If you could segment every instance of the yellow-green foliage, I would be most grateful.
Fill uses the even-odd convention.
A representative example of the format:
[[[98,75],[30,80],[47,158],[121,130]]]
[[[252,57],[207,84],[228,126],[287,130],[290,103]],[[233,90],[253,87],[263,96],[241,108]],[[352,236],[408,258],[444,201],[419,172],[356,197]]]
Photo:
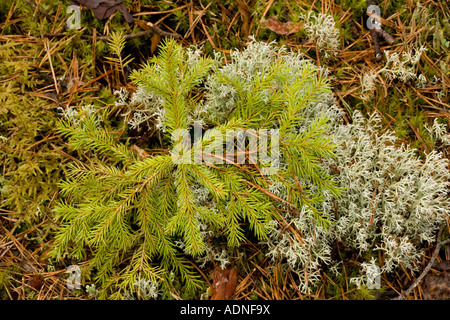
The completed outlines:
[[[105,116],[87,106],[77,119],[62,121],[58,126],[59,132],[66,137],[71,148],[85,155],[89,161],[72,163],[67,180],[60,182],[62,197],[54,211],[61,224],[55,239],[53,255],[57,259],[67,254],[76,259],[82,259],[91,252],[90,266],[96,269],[96,278],[102,289],[100,297],[123,298],[135,292],[139,298],[143,291],[160,285],[165,298],[183,293],[184,298],[194,298],[202,286],[199,276],[186,259],[205,255],[210,235],[218,236],[232,248],[250,239],[261,241],[267,240],[274,221],[279,217],[278,206],[282,203],[293,210],[304,205],[309,205],[316,215],[317,223],[326,224],[315,205],[321,202],[324,193],[339,194],[336,184],[320,165],[320,159],[332,156],[333,147],[325,134],[327,118],[319,116],[309,123],[304,122],[301,111],[329,90],[325,77],[321,76],[314,65],[305,61],[294,66],[290,63],[292,55],[283,56],[283,51],[273,63],[261,67],[259,76],[245,81],[238,79],[243,73],[220,70],[215,60],[198,56],[185,50],[174,41],[167,41],[160,49],[160,55],[152,59],[132,75],[135,84],[147,92],[159,96],[163,101],[164,114],[162,136],[164,143],[153,155],[141,159],[129,149],[130,145],[119,135],[114,133],[114,128]],[[260,171],[266,164],[260,162],[256,165],[181,163],[171,156],[179,145],[175,132],[193,130],[193,117],[203,107],[199,100],[203,91],[206,97],[224,103],[218,96],[210,97],[203,82],[212,73],[215,83],[233,89],[236,94],[235,108],[229,110],[227,118],[215,123],[213,114],[202,114],[206,125],[213,128],[225,138],[228,129],[279,129],[280,151],[283,163],[277,175],[280,184],[288,190],[288,196],[284,200],[266,191],[270,186]],[[205,133],[202,140],[196,140],[189,154],[198,148],[204,152],[217,140],[210,131]],[[258,52],[268,48],[254,44],[252,48]],[[309,184],[292,180],[293,174]],[[177,281],[182,286],[175,289]],[[219,140],[222,148],[225,142]]]
[[[45,216],[48,206],[57,193],[56,183],[62,178],[66,158],[56,151],[59,144],[53,135],[57,114],[54,110],[45,108],[49,100],[38,97],[31,92],[47,81],[44,75],[39,75],[33,64],[33,57],[37,55],[40,49],[38,45],[7,42],[0,46],[0,74],[2,74],[0,89],[0,150],[1,175],[0,179],[1,187],[0,196],[2,208],[18,212],[23,219],[29,222],[36,221]],[[25,60],[23,56],[30,56]]]

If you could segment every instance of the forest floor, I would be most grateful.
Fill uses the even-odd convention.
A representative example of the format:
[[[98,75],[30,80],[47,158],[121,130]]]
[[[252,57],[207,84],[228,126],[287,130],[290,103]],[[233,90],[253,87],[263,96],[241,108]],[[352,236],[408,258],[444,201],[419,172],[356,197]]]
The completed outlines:
[[[2,299],[96,299],[95,286],[88,290],[70,290],[66,285],[68,261],[50,263],[47,256],[58,224],[52,210],[58,197],[58,183],[65,174],[67,164],[74,159],[63,139],[54,132],[55,120],[64,108],[91,104],[114,105],[114,92],[121,88],[136,89],[127,78],[131,70],[137,68],[158,52],[158,46],[165,37],[174,38],[184,46],[199,45],[207,55],[217,50],[229,56],[230,50],[244,48],[250,36],[258,40],[274,41],[293,50],[301,52],[319,66],[328,68],[332,89],[341,108],[346,111],[345,121],[350,122],[353,110],[361,110],[366,116],[375,112],[381,116],[384,128],[394,130],[399,139],[425,154],[439,148],[448,159],[450,151],[434,144],[426,128],[436,119],[450,126],[450,102],[448,92],[450,85],[450,7],[446,0],[385,0],[375,2],[380,9],[382,27],[393,39],[380,37],[374,42],[373,34],[367,27],[367,2],[362,0],[284,0],[150,1],[140,0],[116,1],[116,5],[94,10],[82,6],[80,28],[68,29],[67,21],[75,18],[65,11],[70,2],[55,0],[5,0],[0,5],[0,58],[2,71],[0,78],[0,166],[2,173],[0,188],[0,294]],[[266,258],[262,257],[257,264],[250,258],[244,274],[240,274],[234,299],[359,299],[359,293],[347,283],[338,286],[338,293],[330,294],[326,278],[313,295],[305,296],[299,295],[292,275],[280,278],[281,271],[269,273],[264,269]],[[333,16],[339,31],[337,46],[329,48],[331,56],[324,56],[318,45],[318,38],[308,39],[301,15],[313,11]],[[385,280],[386,288],[393,296],[401,294],[420,276],[420,272],[412,275],[404,270]],[[120,32],[126,41],[122,56],[134,59],[121,70],[117,56],[110,52],[108,45],[114,32]],[[419,60],[387,64],[393,54],[413,56],[419,54]],[[262,252],[253,242],[242,245],[247,257],[256,257]],[[437,244],[431,242],[421,263],[421,271],[428,265]],[[450,260],[450,246],[443,246],[436,261]],[[424,299],[420,283],[406,299]],[[83,285],[93,283],[89,271],[85,271]],[[207,282],[211,282],[210,274],[199,270]],[[124,19],[128,11],[135,20],[129,23]],[[120,10],[111,15],[111,7]],[[77,264],[82,267],[88,261]]]

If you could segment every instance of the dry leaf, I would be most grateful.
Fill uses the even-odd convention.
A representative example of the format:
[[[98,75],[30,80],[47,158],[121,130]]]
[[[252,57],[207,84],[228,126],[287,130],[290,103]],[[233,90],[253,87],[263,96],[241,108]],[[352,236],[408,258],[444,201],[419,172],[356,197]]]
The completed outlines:
[[[240,0],[237,0],[236,2],[238,6],[238,9],[241,15],[242,19],[242,23],[241,27],[242,35],[247,38],[250,32],[252,20],[252,15],[251,17],[252,10],[248,4],[244,1]]]
[[[149,26],[147,21],[143,20],[136,19],[135,21],[142,29],[148,31],[146,30],[150,30],[150,26]]]
[[[155,33],[152,35],[151,42],[151,54],[153,54],[156,50],[157,49],[159,44],[161,40],[161,36]]]
[[[433,270],[425,276],[422,287],[423,297],[426,300],[450,300],[450,261],[443,261],[432,268],[437,270],[435,271]]]
[[[125,20],[129,23],[134,22],[134,19],[125,6],[122,2],[122,0],[68,0],[73,4],[77,5],[81,5],[87,8],[91,9],[95,16],[97,18],[101,20],[105,19],[109,17],[116,12],[119,11],[124,15]]]
[[[221,267],[216,267],[212,274],[213,284],[211,285],[210,292],[212,296],[211,300],[227,300],[231,298],[235,291],[237,283],[238,276],[237,269],[233,268],[222,269]]]
[[[138,156],[141,161],[151,156],[146,152],[146,151],[134,144],[133,144],[130,149],[137,153]]]
[[[20,264],[22,268],[23,268],[26,273],[32,273],[36,272],[36,270],[34,266],[24,259],[23,259]]]
[[[47,249],[42,252],[39,256],[38,261],[42,263],[46,263],[49,258],[48,255],[51,250],[54,249],[52,246],[49,246]]]
[[[43,284],[43,277],[40,275],[34,275],[32,276],[31,276],[28,282],[28,285],[33,288],[39,291]]]
[[[266,20],[263,18],[260,22],[260,26],[263,28],[267,28],[272,31],[278,34],[285,35],[286,35],[298,32],[303,28],[303,23],[301,22],[290,22],[284,23],[280,22],[277,18],[273,17],[271,17]]]

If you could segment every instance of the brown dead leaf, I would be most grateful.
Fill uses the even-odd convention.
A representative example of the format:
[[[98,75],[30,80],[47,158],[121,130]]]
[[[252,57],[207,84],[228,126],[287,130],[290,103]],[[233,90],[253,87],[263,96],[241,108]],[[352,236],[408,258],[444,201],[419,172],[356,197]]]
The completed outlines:
[[[73,4],[77,5],[81,5],[87,8],[91,9],[95,16],[97,18],[101,20],[108,18],[113,14],[118,11],[122,13],[125,19],[129,23],[133,23],[134,19],[125,6],[122,2],[122,0],[68,0]]]
[[[423,297],[426,300],[450,300],[450,261],[443,261],[432,268],[436,270],[434,270],[425,276],[422,287]]]
[[[150,30],[150,26],[149,26],[147,21],[138,19],[136,19],[135,22],[144,30]]]
[[[252,17],[251,12],[252,14],[252,10],[250,7],[246,2],[241,0],[237,0],[236,2],[238,6],[238,9],[240,13],[242,20],[241,31],[243,36],[247,38],[250,33],[251,29]]]
[[[266,28],[278,34],[285,35],[287,35],[298,32],[303,28],[303,23],[301,22],[288,22],[284,23],[280,22],[277,18],[273,17],[271,17],[267,19],[267,20],[263,18],[260,22],[260,26],[263,28]]]
[[[40,254],[38,260],[41,263],[46,263],[49,258],[48,255],[53,248],[54,247],[50,246]]]
[[[36,272],[36,270],[34,266],[30,263],[24,259],[23,259],[20,264],[20,265],[24,270],[27,273],[31,273]]]
[[[146,152],[146,151],[134,144],[133,144],[130,149],[137,153],[138,156],[141,161],[151,156]]]
[[[27,284],[31,287],[37,290],[40,290],[41,286],[42,287],[44,280],[42,276],[40,275],[34,275],[32,276],[31,276]]]
[[[213,283],[212,284],[210,290],[209,290],[212,296],[211,300],[226,300],[230,299],[233,295],[237,286],[238,274],[236,269],[232,267],[232,268],[223,269],[220,267],[216,267],[212,274]]]
[[[157,49],[159,44],[161,40],[161,36],[158,34],[154,33],[152,36],[151,41],[151,53],[153,54],[156,50]]]

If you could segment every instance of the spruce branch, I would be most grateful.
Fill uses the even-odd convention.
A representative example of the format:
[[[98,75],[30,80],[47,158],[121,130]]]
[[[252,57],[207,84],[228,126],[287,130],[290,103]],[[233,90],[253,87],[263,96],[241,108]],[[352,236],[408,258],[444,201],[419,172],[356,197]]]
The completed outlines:
[[[126,41],[124,36],[122,32],[116,31],[111,32],[111,38],[108,43],[110,50],[114,53],[115,57],[107,57],[107,59],[117,64],[126,82],[125,68],[134,58],[129,55],[123,59],[122,54],[123,49],[124,51]]]
[[[80,150],[88,148],[99,152],[103,154],[107,153],[119,161],[129,162],[136,157],[134,155],[124,144],[116,143],[109,133],[105,130],[98,127],[98,119],[95,117],[86,117],[80,125],[76,127],[68,121],[59,121],[57,129],[61,135],[72,139],[70,143],[75,150]]]
[[[326,137],[327,116],[305,123],[304,112],[330,89],[324,76],[318,74],[314,63],[306,63],[291,55],[268,55],[275,59],[252,70],[245,70],[247,62],[229,70],[216,59],[201,57],[198,50],[184,49],[173,40],[165,40],[158,55],[133,73],[132,79],[139,89],[130,99],[144,107],[142,113],[147,118],[158,112],[162,139],[168,143],[164,154],[150,152],[144,157],[137,157],[127,141],[120,143],[109,128],[112,122],[104,115],[89,113],[83,118],[60,123],[58,131],[68,139],[69,147],[89,155],[89,163],[74,164],[61,186],[61,195],[68,200],[60,203],[56,210],[63,226],[57,236],[55,255],[60,256],[68,252],[78,258],[82,257],[88,247],[94,253],[90,265],[98,269],[98,279],[103,287],[101,297],[122,284],[124,289],[117,290],[113,297],[119,298],[131,293],[145,297],[148,288],[158,284],[166,296],[180,296],[172,284],[173,274],[180,279],[191,297],[202,284],[187,259],[204,255],[208,248],[207,238],[222,234],[230,247],[238,247],[251,233],[260,241],[268,241],[274,225],[272,221],[279,219],[278,206],[285,206],[294,214],[298,214],[296,207],[309,206],[314,213],[311,217],[320,225],[324,225],[326,220],[315,206],[319,204],[325,192],[339,193],[320,164],[322,158],[331,157],[333,146]],[[261,171],[264,165],[260,159],[256,164],[248,161],[256,154],[255,150],[248,151],[238,141],[239,132],[248,131],[253,138],[261,137],[254,128],[263,128],[267,131],[282,129],[281,148],[284,153],[283,164],[279,172],[280,182],[287,191],[286,195],[275,194],[267,189],[271,187]],[[195,128],[213,128],[202,134],[202,139],[194,141],[186,152],[187,158],[194,158],[196,149],[213,159],[222,160],[215,163],[183,163],[172,158],[183,135],[174,138],[174,133],[181,131],[187,134]],[[244,155],[244,163],[238,163],[212,151],[216,145],[229,150],[234,159]],[[222,107],[227,104],[226,98],[213,98],[209,95],[216,91],[217,87],[228,92],[225,96],[233,99],[231,112]],[[124,63],[120,56],[124,42],[122,36],[111,42],[119,64]],[[113,276],[113,267],[125,259],[127,263],[117,276]],[[221,103],[221,108],[213,109],[209,104]],[[229,131],[233,141],[229,144],[227,140]],[[283,116],[288,108],[288,117]]]

